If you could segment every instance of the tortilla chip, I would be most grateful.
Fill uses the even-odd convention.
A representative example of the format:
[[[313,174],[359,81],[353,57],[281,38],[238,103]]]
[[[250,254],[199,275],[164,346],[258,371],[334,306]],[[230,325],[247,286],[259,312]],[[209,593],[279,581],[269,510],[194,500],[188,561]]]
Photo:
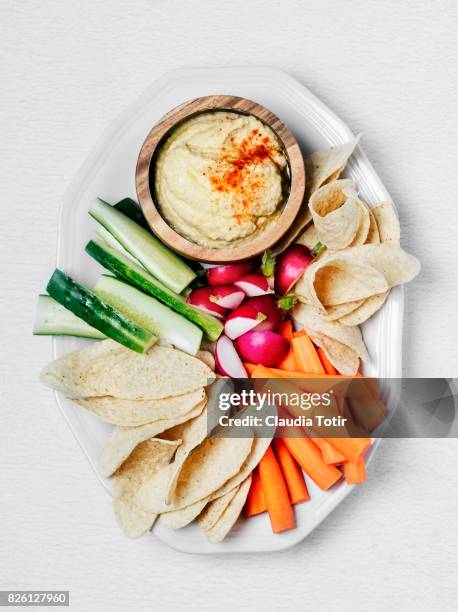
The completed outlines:
[[[375,243],[375,244],[380,243],[380,236],[378,228],[376,219],[372,209],[368,209],[369,215],[369,221],[370,221],[368,234],[365,242],[370,244]]]
[[[342,317],[343,318],[358,309],[366,301],[365,299],[334,305],[330,305],[326,306],[326,314],[322,314],[324,318],[329,321],[337,320],[342,321]]]
[[[220,518],[239,490],[240,484],[224,495],[207,504],[205,508],[198,517],[197,521],[204,531],[207,531],[213,527]]]
[[[334,250],[340,250],[350,245],[357,235],[362,215],[361,205],[356,192],[353,181],[344,178],[325,185],[315,192],[310,199],[309,206],[319,241],[328,248]]]
[[[389,291],[379,295],[375,295],[365,300],[359,307],[338,319],[341,324],[348,326],[354,326],[359,325],[366,321],[378,311],[384,303],[389,295]]]
[[[134,427],[123,427],[119,426],[114,428],[99,457],[99,470],[102,475],[106,477],[110,476],[129,456],[136,447],[142,442],[178,425],[178,424],[189,421],[200,415],[205,407],[205,399],[185,415],[182,415],[173,419],[165,419],[140,426]],[[179,439],[175,437],[175,442]]]
[[[224,539],[235,524],[241,513],[245,503],[251,484],[251,474],[239,487],[236,494],[215,524],[209,529],[205,531],[207,538],[213,543],[219,543]]]
[[[345,167],[356,146],[359,141],[359,137],[347,143],[334,147],[312,153],[305,161],[306,175],[306,189],[307,197],[309,197],[324,184],[337,179]]]
[[[353,258],[349,259],[340,253],[330,253],[308,267],[303,277],[295,286],[295,293],[304,295],[322,314],[327,314],[326,307],[358,301],[386,291],[389,287],[383,275],[375,268],[369,265],[363,265]]]
[[[349,261],[366,266],[371,266],[384,276],[389,288],[411,281],[420,272],[420,262],[415,256],[411,255],[398,246],[389,243],[387,244],[366,244],[354,247],[350,247],[338,254]],[[325,256],[320,262],[325,260]]]
[[[118,398],[135,400],[158,399],[191,392],[209,384],[215,375],[202,361],[179,350],[158,345],[153,346],[150,350],[142,354],[134,352],[111,340],[105,340],[93,344],[80,350],[69,353],[58,359],[46,367],[41,376],[41,381],[52,388],[64,392],[73,398],[113,396]]]
[[[184,527],[190,523],[199,516],[207,504],[208,498],[204,499],[178,510],[162,513],[160,516],[160,521],[169,528],[174,529],[179,529]]]
[[[138,491],[138,502],[146,511],[160,513],[183,508],[207,497],[221,486],[235,474],[239,472],[240,468],[250,451],[254,439],[246,437],[242,438],[213,437],[206,439],[190,453],[180,470],[172,498],[171,503],[167,504],[163,494],[163,487],[158,488],[154,478],[144,484]],[[172,463],[169,470],[173,474]]]
[[[113,482],[114,491],[113,499],[115,514],[124,532],[128,537],[135,538],[150,530],[154,523],[157,515],[153,513],[146,512],[137,505],[134,499],[133,493],[144,481],[146,477],[158,472],[168,464],[176,449],[178,443],[155,439],[150,439],[141,443],[114,475]]]
[[[129,400],[112,397],[94,397],[74,399],[74,403],[87,410],[106,422],[125,427],[134,427],[166,419],[174,419],[188,413],[205,399],[205,391],[203,387],[192,392],[182,395],[150,400]]]
[[[271,438],[258,437],[256,429],[254,429],[255,436],[253,440],[253,444],[250,452],[240,469],[238,473],[231,478],[219,489],[214,492],[210,497],[212,501],[224,495],[239,485],[248,477],[258,464],[266,451],[271,442]]]
[[[171,500],[180,472],[185,461],[193,449],[199,445],[207,436],[207,408],[205,408],[201,414],[197,417],[173,428],[163,433],[160,438],[171,440],[181,440],[181,444],[178,449],[173,462],[158,474],[150,479],[148,483],[148,494],[151,498],[159,500],[163,503],[164,508],[162,512],[170,511],[174,509],[170,505]],[[141,505],[141,495],[139,495],[139,502]]]
[[[385,243],[393,243],[398,246],[400,242],[400,227],[399,220],[393,205],[389,202],[383,202],[372,207],[372,212],[376,221],[380,238],[380,242]]]
[[[335,321],[328,321],[319,315],[313,305],[299,304],[294,308],[292,315],[304,328],[314,343],[323,348],[330,361],[339,372],[346,375],[355,375],[359,368],[359,359],[369,359],[359,327],[349,327]]]
[[[359,219],[358,228],[355,236],[350,246],[355,246],[363,244],[367,241],[367,237],[369,232],[371,223],[368,206],[362,201],[358,198],[359,215]]]

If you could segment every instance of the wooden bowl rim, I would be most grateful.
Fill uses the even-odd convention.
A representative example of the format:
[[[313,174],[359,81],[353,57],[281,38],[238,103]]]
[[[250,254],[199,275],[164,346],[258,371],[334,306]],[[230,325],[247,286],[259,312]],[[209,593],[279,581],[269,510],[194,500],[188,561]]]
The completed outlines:
[[[239,261],[257,256],[273,246],[290,228],[299,211],[303,201],[305,189],[305,165],[297,140],[284,123],[271,111],[260,104],[246,98],[226,95],[210,95],[196,98],[185,102],[166,113],[151,129],[143,143],[137,161],[135,178],[138,200],[147,221],[155,235],[168,246],[187,258],[209,263],[221,263]],[[183,121],[195,115],[207,112],[225,110],[254,116],[271,128],[280,140],[288,161],[290,176],[290,190],[280,216],[271,228],[262,233],[254,240],[230,247],[218,248],[205,247],[191,241],[174,230],[162,216],[155,202],[150,185],[151,165],[158,147],[171,130]]]

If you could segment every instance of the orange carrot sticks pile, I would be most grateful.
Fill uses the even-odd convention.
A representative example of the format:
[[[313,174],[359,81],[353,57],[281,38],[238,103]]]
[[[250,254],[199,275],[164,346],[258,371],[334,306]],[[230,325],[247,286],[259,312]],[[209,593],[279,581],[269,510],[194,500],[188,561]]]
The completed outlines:
[[[245,511],[247,516],[254,516],[267,510],[275,534],[295,527],[294,504],[307,502],[310,498],[303,472],[321,489],[326,491],[344,477],[346,483],[351,485],[366,482],[365,455],[371,444],[371,439],[351,437],[333,438],[308,437],[300,427],[288,427],[284,430],[292,435],[274,439],[253,474],[252,483],[246,502]],[[323,349],[315,346],[305,331],[293,332],[290,320],[281,323],[280,334],[290,342],[290,348],[285,358],[275,369],[258,364],[244,363],[250,378],[272,379],[276,378],[293,379],[308,379],[313,387],[313,379],[321,380],[325,388],[334,386],[336,379],[353,378],[341,375],[331,363]],[[351,411],[347,401],[339,408],[355,418],[357,424],[365,429],[383,419],[385,410],[378,398],[377,384],[367,379],[367,391],[362,387],[351,403]]]

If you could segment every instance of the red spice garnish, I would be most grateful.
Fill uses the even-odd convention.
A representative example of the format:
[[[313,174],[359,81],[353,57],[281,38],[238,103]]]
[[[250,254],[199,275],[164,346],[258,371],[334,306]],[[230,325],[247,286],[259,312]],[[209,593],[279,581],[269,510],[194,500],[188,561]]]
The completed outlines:
[[[221,155],[209,174],[209,179],[215,191],[231,194],[245,209],[257,199],[257,195],[262,187],[262,176],[249,170],[254,165],[263,163],[279,150],[277,145],[267,136],[260,139],[260,132],[254,128],[240,143],[236,144],[232,135],[230,139],[232,147],[228,148],[223,147]]]

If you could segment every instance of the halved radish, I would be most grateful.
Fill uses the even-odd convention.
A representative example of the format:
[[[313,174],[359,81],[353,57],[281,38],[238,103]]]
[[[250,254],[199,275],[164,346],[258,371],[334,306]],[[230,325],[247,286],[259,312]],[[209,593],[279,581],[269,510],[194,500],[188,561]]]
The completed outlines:
[[[224,330],[226,335],[233,340],[261,324],[266,320],[266,315],[259,311],[249,304],[244,304],[231,313],[226,320]]]
[[[211,292],[210,301],[211,301],[221,307],[233,310],[239,306],[245,297],[243,290],[234,285],[221,285],[223,286],[214,287]]]
[[[308,248],[300,244],[293,244],[285,250],[277,260],[275,271],[275,289],[277,293],[284,295],[288,293],[303,274],[305,270],[314,260]]]
[[[233,283],[242,290],[249,296],[259,296],[271,293],[271,289],[267,278],[261,274],[249,274],[244,276],[239,280]]]
[[[248,378],[247,373],[239,356],[231,340],[226,335],[221,335],[216,344],[215,354],[216,368],[218,373],[233,378]]]
[[[187,302],[197,308],[220,318],[224,318],[226,314],[227,310],[223,307],[211,300],[212,290],[210,287],[201,287],[192,291],[187,298]]]
[[[277,333],[267,330],[260,330],[254,329],[239,337],[236,342],[237,351],[244,361],[256,364],[260,364],[269,367],[277,366],[285,357],[289,349],[289,341]]]
[[[275,331],[279,328],[282,319],[281,316],[281,312],[277,304],[277,300],[273,294],[266,294],[268,295],[257,296],[249,298],[246,301],[242,306],[247,305],[251,306],[258,313],[265,315],[265,318],[260,329]]]
[[[207,268],[207,273],[208,283],[212,286],[216,286],[232,284],[250,272],[253,268],[253,262],[249,261]]]

